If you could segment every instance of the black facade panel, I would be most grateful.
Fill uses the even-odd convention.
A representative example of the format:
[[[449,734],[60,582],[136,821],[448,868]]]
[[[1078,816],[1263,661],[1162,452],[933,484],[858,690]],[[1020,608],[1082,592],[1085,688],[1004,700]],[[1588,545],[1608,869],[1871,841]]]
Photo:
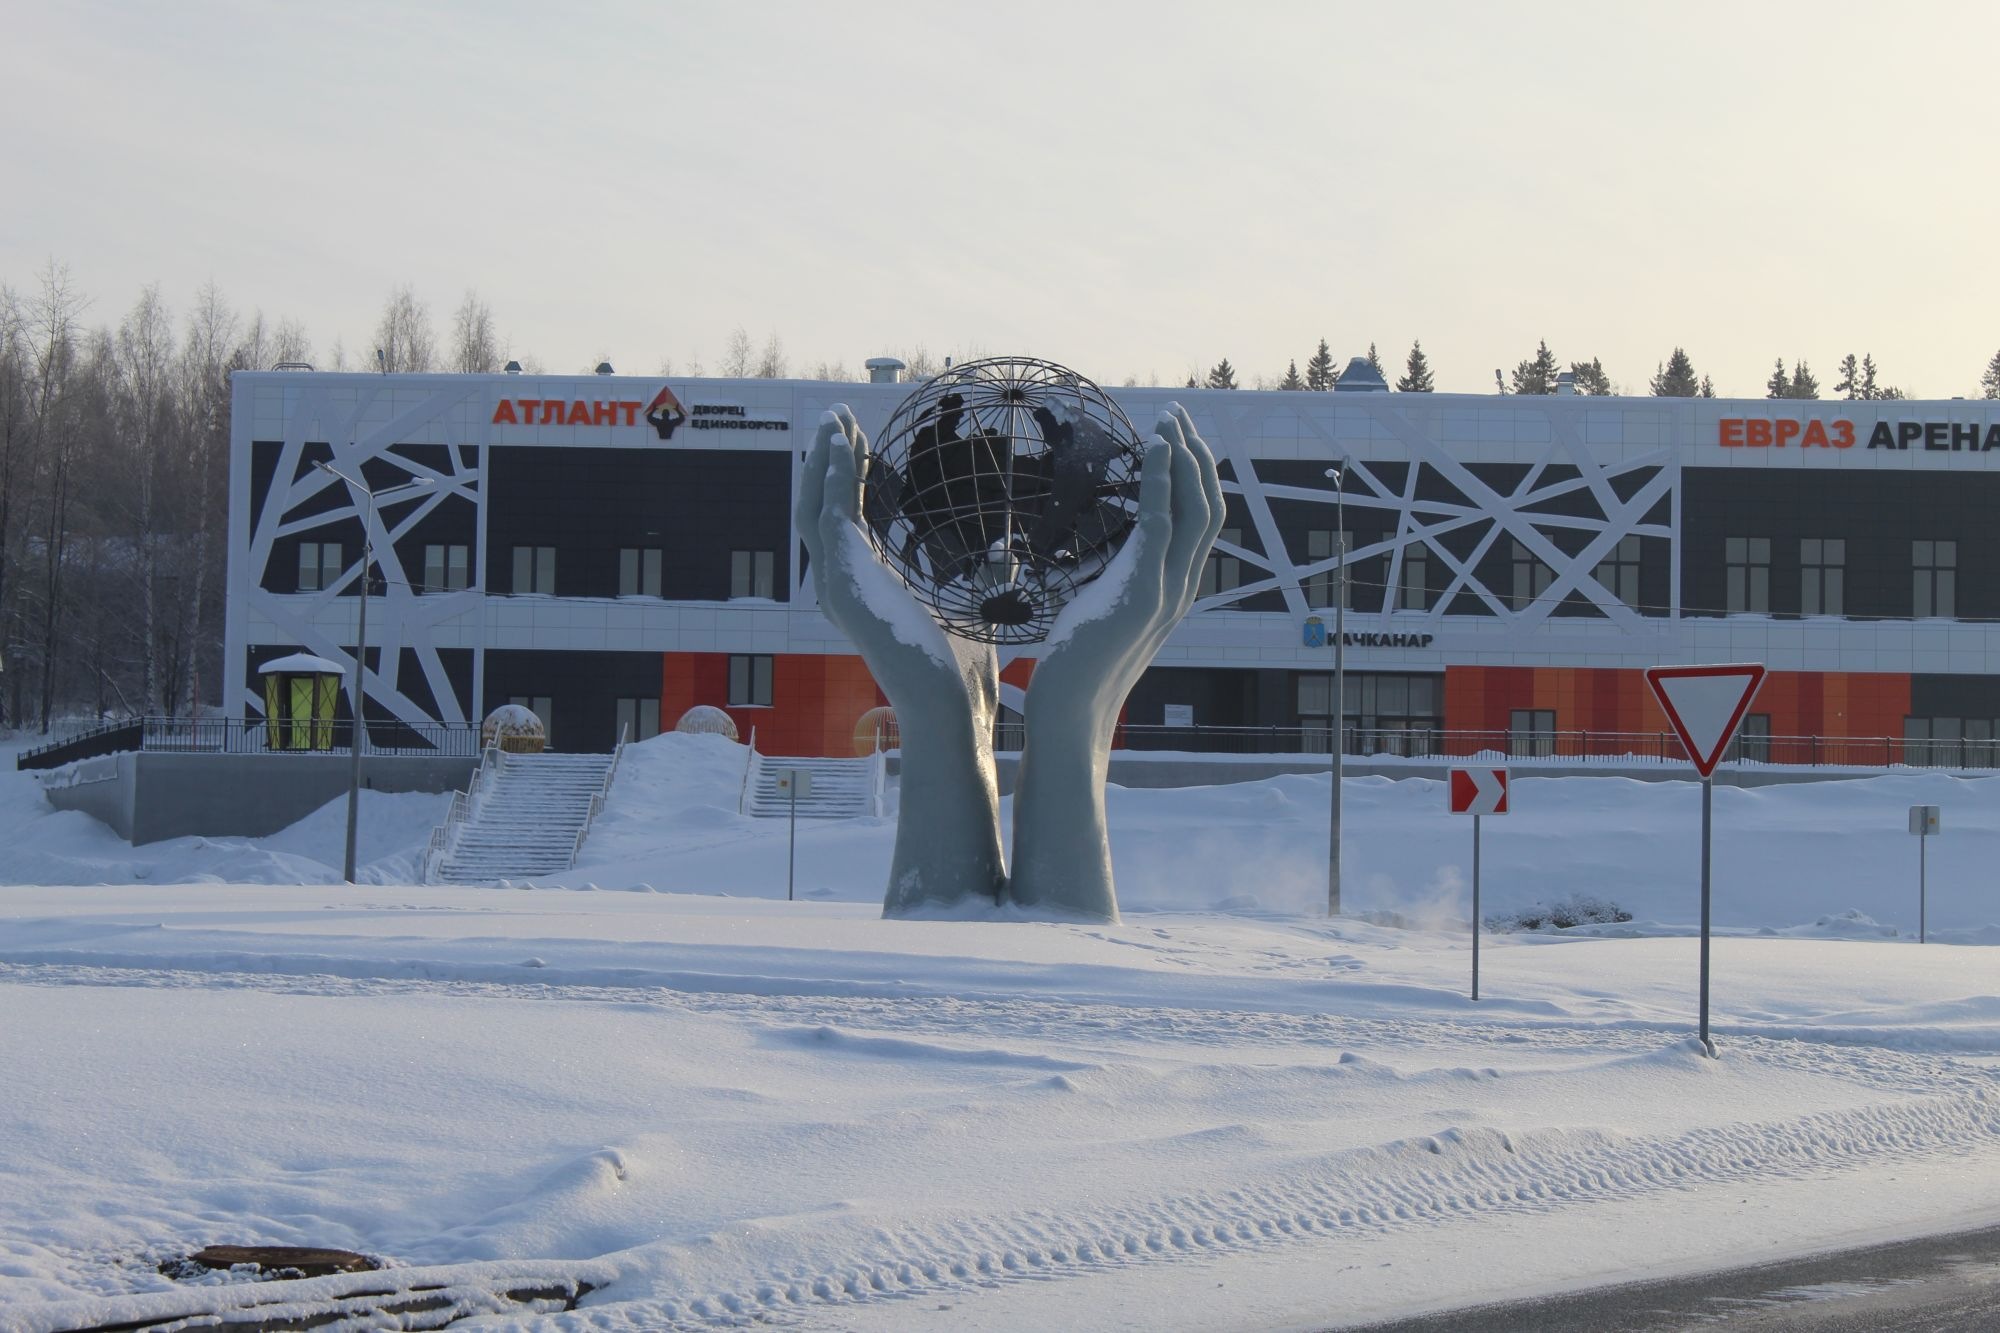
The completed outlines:
[[[677,449],[581,449],[554,447],[495,447],[490,450],[487,589],[499,593],[512,592],[513,550],[517,545],[556,548],[555,595],[571,597],[613,597],[619,593],[619,551],[628,548],[663,550],[662,597],[677,600],[725,600],[730,594],[731,550],[767,550],[774,553],[774,595],[784,601],[790,584],[789,519],[792,462],[788,453]]]
[[[1230,669],[1155,667],[1145,672],[1126,700],[1124,718],[1127,723],[1154,726],[1164,723],[1164,707],[1169,704],[1193,706],[1196,726],[1247,726],[1261,723],[1256,672]]]
[[[2000,677],[1979,675],[1912,674],[1911,679],[1911,715],[1918,718],[2000,719]]]
[[[1906,618],[1913,614],[1912,543],[1945,539],[1957,542],[1956,616],[1961,619],[2000,617],[2000,581],[1991,577],[2000,548],[1993,517],[2000,504],[2000,475],[1978,472],[1816,471],[1804,465],[1795,468],[1687,469],[1683,472],[1683,613],[1719,616],[1727,607],[1725,542],[1730,536],[1771,539],[1770,610],[1774,615],[1797,614],[1801,605],[1800,543],[1804,539],[1844,539],[1844,614],[1850,617]]]
[[[660,698],[664,665],[660,653],[544,650],[489,650],[486,654],[481,716],[511,699],[545,697],[551,701],[552,716],[546,719],[554,748],[569,752],[609,752],[616,743],[618,698]]]

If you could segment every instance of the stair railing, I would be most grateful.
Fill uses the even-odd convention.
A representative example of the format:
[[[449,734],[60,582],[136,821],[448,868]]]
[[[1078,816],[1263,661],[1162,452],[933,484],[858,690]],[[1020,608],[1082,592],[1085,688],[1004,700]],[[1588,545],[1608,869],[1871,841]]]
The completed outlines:
[[[455,849],[458,837],[464,827],[477,813],[478,798],[484,795],[499,767],[499,749],[494,745],[483,749],[480,762],[463,790],[455,792],[445,820],[434,830],[421,860],[419,881],[424,884],[433,883],[435,874],[445,858]]]
[[[592,794],[582,823],[577,832],[569,859],[569,866],[574,867],[591,826],[607,800],[626,744],[626,726],[621,723],[617,741],[598,790]]]
[[[748,802],[756,777],[761,773],[761,763],[756,747],[756,730],[753,724],[750,733],[743,782],[739,800],[739,814],[748,814]]]
[[[874,747],[871,756],[871,776],[870,813],[876,817],[882,817],[886,812],[886,755],[882,743],[882,730],[879,725],[875,728]]]

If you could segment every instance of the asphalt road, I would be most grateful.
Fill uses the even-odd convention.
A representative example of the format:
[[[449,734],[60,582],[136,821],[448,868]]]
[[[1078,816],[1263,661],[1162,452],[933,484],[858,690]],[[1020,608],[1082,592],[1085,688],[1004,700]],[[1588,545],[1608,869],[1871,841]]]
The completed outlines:
[[[1613,1286],[1528,1301],[1471,1308],[1361,1327],[1374,1333],[1633,1333],[1716,1328],[1731,1330],[1805,1330],[1811,1333],[1987,1333],[2000,1329],[2000,1226],[1756,1267],[1661,1281]]]

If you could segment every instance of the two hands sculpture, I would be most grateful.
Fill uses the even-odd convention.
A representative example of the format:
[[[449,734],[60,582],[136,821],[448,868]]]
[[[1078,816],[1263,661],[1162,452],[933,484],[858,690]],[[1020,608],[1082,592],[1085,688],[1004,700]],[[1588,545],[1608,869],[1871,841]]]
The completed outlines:
[[[1213,456],[1178,403],[1160,415],[1143,460],[1135,525],[1124,546],[1097,581],[1083,588],[1057,616],[1032,677],[1024,706],[1026,733],[1015,792],[1013,868],[1010,876],[1001,843],[992,737],[998,706],[998,662],[993,646],[948,633],[879,557],[861,526],[870,455],[868,439],[844,404],[824,415],[805,465],[796,515],[821,609],[853,642],[897,713],[903,737],[900,814],[884,915],[1009,902],[1057,914],[1116,921],[1117,915],[1104,802],[1111,739],[1124,699],[1197,595],[1201,568],[1225,518]]]

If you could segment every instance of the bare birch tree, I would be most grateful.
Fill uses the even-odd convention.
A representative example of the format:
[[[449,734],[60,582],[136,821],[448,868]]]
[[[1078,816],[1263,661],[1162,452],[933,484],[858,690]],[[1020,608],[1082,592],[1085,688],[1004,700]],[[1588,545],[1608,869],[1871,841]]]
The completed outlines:
[[[377,367],[387,373],[430,372],[436,360],[436,339],[431,325],[428,307],[418,300],[410,286],[404,285],[393,292],[386,303],[376,331]]]
[[[459,373],[492,373],[501,369],[502,359],[491,309],[475,292],[468,290],[454,317],[449,369]]]

